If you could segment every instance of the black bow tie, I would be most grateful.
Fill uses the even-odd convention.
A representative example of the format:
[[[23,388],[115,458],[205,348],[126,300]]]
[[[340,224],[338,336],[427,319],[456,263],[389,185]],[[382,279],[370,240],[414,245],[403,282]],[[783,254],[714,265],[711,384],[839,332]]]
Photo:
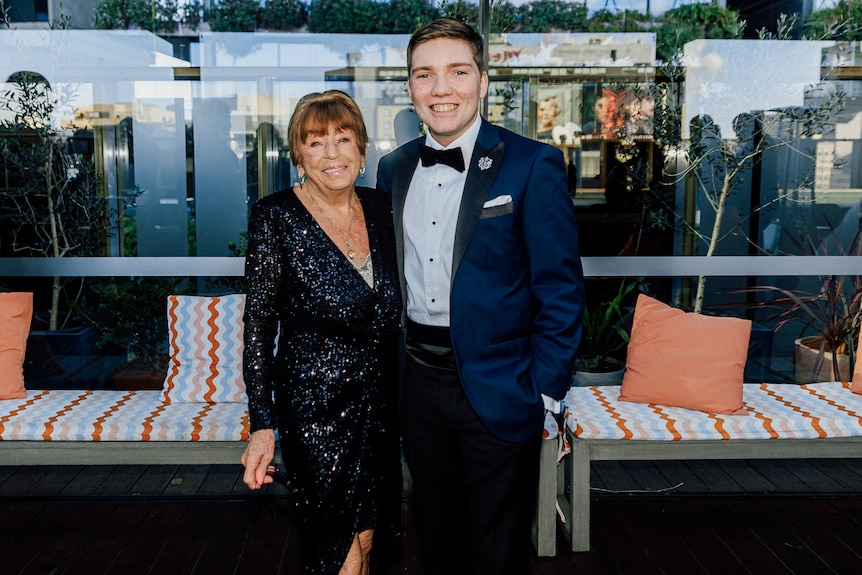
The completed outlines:
[[[439,163],[447,165],[462,173],[465,169],[464,160],[460,147],[446,150],[438,150],[430,147],[424,144],[420,144],[419,149],[421,161],[424,167],[432,166]]]

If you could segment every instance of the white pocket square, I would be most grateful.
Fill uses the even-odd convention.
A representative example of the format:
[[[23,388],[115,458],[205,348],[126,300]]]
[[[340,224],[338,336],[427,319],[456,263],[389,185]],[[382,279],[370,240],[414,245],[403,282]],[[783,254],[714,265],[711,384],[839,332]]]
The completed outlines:
[[[489,200],[483,204],[483,208],[489,208],[493,207],[507,204],[512,202],[512,197],[509,195],[502,195]]]

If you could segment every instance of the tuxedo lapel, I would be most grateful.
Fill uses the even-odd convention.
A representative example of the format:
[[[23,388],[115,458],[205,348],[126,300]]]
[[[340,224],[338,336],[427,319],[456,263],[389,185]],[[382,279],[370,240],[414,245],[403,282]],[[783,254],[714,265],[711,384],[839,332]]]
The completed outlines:
[[[483,206],[501,164],[505,146],[495,127],[483,120],[482,124],[469,165],[455,233],[452,270],[453,282],[459,266],[482,212]]]

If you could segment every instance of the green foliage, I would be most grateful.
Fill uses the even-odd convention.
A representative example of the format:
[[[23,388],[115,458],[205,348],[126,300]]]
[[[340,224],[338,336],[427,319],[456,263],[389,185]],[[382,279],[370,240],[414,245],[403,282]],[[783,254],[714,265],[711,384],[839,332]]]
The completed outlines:
[[[178,13],[178,5],[176,0],[163,0],[159,2],[153,2],[146,0],[100,0],[95,9],[94,18],[97,29],[127,29],[134,28],[158,32],[172,32],[175,27],[175,18]]]
[[[518,96],[521,92],[522,87],[525,77],[521,76],[516,76],[511,81],[507,82],[502,86],[495,88],[495,94],[499,99],[502,109],[501,113],[504,117],[519,107],[517,103]]]
[[[489,4],[490,12],[490,32],[494,34],[526,32],[532,31],[524,28],[523,21],[524,4],[520,7],[514,5],[508,0],[491,0]],[[458,19],[478,28],[480,15],[479,4],[458,0],[451,2],[443,0],[440,5],[440,11],[442,16]],[[552,0],[562,5],[564,1]]]
[[[625,10],[621,11],[612,11],[607,9],[603,9],[596,12],[587,22],[587,31],[599,33],[620,32],[639,32],[650,31],[653,26],[653,21],[651,17],[636,11]]]
[[[475,27],[478,26],[479,14],[478,4],[474,3],[469,3],[462,0],[456,0],[452,3],[447,0],[442,0],[440,7],[440,11],[442,16],[460,20],[465,22]]]
[[[561,0],[537,0],[530,3],[521,5],[519,12],[522,20],[520,32],[532,32],[536,33],[558,31],[583,32],[587,31],[587,19],[588,13],[586,5],[580,3],[568,2]]]
[[[308,12],[304,3],[300,0],[267,0],[261,13],[261,22],[263,27],[271,31],[292,31],[300,28],[306,24],[308,20]]]
[[[409,34],[421,26],[440,16],[440,12],[430,0],[392,0],[382,6],[382,14],[379,30],[394,34]]]
[[[63,4],[61,1],[59,4],[59,13],[58,20],[56,24],[52,22],[49,26],[50,29],[55,30],[53,29],[65,30],[69,29],[71,24],[71,18],[63,12]]]
[[[88,307],[80,306],[78,310],[91,325],[99,331],[100,336],[96,343],[98,347],[119,349],[132,356],[143,358],[152,364],[157,363],[159,357],[167,352],[166,297],[171,294],[188,294],[193,292],[188,283],[178,278],[154,277],[131,277],[127,278],[100,278],[92,282],[91,286],[98,303]]]
[[[672,61],[681,51],[685,44],[696,39],[740,39],[744,30],[745,22],[739,22],[739,12],[711,4],[693,4],[685,5],[667,12],[659,19],[659,26],[657,30],[657,59],[667,62]]]
[[[309,30],[315,33],[349,33],[360,34],[380,32],[380,21],[384,11],[384,5],[368,0],[313,0],[310,7]]]
[[[11,23],[9,17],[9,8],[4,5],[6,4],[0,1],[0,23],[8,29],[11,28]]]
[[[149,0],[100,0],[95,9],[94,17],[96,29],[141,29],[159,33],[171,33],[175,31],[177,23],[181,23],[195,29],[201,22],[202,5],[200,0],[194,0],[182,5],[176,0],[160,0],[156,2]],[[61,14],[61,28],[63,23],[63,18]]]
[[[820,293],[812,294],[784,289],[774,286],[757,286],[747,290],[755,293],[772,294],[772,298],[758,303],[755,307],[776,312],[766,320],[776,322],[775,332],[791,323],[802,324],[801,334],[813,329],[822,339],[822,346],[819,352],[819,362],[822,362],[826,352],[853,355],[858,343],[862,313],[859,306],[862,299],[862,286],[859,282],[859,277],[852,278],[854,282],[849,294],[843,285],[845,278],[832,275],[823,279]],[[833,360],[833,375],[838,382],[842,379],[836,356]]]
[[[139,25],[147,16],[148,11],[145,3],[141,1],[131,0],[102,0],[95,6],[94,18],[96,29],[130,29]]]
[[[258,0],[221,0],[218,5],[211,10],[209,23],[212,30],[218,32],[254,32],[257,28],[257,24],[261,15],[261,7]]]
[[[60,102],[45,79],[37,73],[23,72],[14,75],[10,81],[11,87],[0,95],[0,110],[12,113],[0,126],[0,167],[6,184],[0,196],[0,205],[13,212],[16,226],[16,243],[12,248],[30,255],[100,255],[108,205],[103,198],[96,197],[98,182],[96,171],[91,159],[69,151],[68,134],[56,129],[51,122],[53,113]]]
[[[775,286],[759,286],[747,290],[772,295],[772,299],[759,302],[755,307],[775,312],[767,321],[776,321],[775,332],[791,323],[801,324],[800,336],[809,335],[812,331],[822,339],[823,348],[819,352],[818,364],[827,352],[852,355],[857,348],[862,322],[862,276],[831,276],[820,276],[819,291],[815,293],[781,289]],[[824,236],[811,234],[812,223],[803,218],[793,223],[793,231],[787,232],[789,239],[801,254],[812,256],[862,256],[862,233],[857,232],[847,244],[843,243],[840,234],[828,219],[815,227],[828,229]],[[835,358],[833,368],[833,374],[838,381],[841,375]]]
[[[785,14],[781,14],[777,21],[777,28],[775,33],[771,32],[765,28],[758,29],[758,38],[761,40],[775,39],[780,40],[792,40],[796,34],[796,30],[799,19],[799,15],[795,13],[789,16]]]
[[[346,33],[410,33],[423,24],[441,15],[460,19],[476,26],[479,18],[479,4],[474,0],[448,0],[435,0],[312,0],[310,6],[303,0],[269,0],[261,7],[259,0],[221,0],[210,10],[209,23],[213,31],[255,31],[259,26],[268,30],[289,31],[300,29],[307,23],[311,32]],[[656,31],[658,59],[669,62],[686,42],[700,38],[741,38],[745,22],[738,22],[739,14],[713,3],[687,4],[666,12],[655,21],[650,15],[635,11],[603,8],[589,17],[585,3],[565,0],[536,0],[515,5],[509,0],[490,0],[491,33],[568,31],[593,33]],[[143,29],[161,33],[173,33],[178,22],[195,29],[201,22],[202,2],[198,0],[180,4],[179,0],[100,0],[95,9],[95,22],[98,29]],[[862,0],[839,0],[836,6],[813,12],[805,23],[805,38],[854,41],[862,39]],[[791,39],[798,35],[798,15],[781,15],[776,32],[759,31],[760,37]],[[8,9],[0,3],[0,25],[10,28]],[[70,26],[69,18],[62,16],[62,3],[59,22],[51,27],[63,29]]]
[[[190,27],[191,28],[197,28],[200,24],[202,20],[202,16],[203,8],[200,0],[194,0],[183,6],[178,6],[174,20]]]
[[[862,0],[839,0],[834,7],[821,10],[812,13],[805,24],[805,33],[807,37],[815,39],[853,41],[862,40]]]
[[[520,31],[520,25],[518,8],[507,0],[491,0],[490,5],[490,29],[491,33],[499,33],[516,32]]]
[[[60,94],[55,94],[43,76],[31,72],[18,72],[9,79],[10,87],[0,94],[0,110],[9,113],[0,124],[0,180],[4,183],[0,193],[0,212],[7,214],[12,227],[12,251],[27,256],[63,257],[103,255],[110,230],[110,214],[108,200],[101,192],[98,173],[92,159],[73,152],[69,134],[58,129],[52,123],[55,110],[74,98],[74,88],[66,86]],[[62,278],[54,278],[49,329],[56,329],[65,283]]]
[[[627,345],[630,339],[629,330],[634,307],[624,307],[629,296],[639,285],[639,280],[629,280],[623,279],[620,284],[618,291],[611,299],[601,302],[595,306],[585,306],[584,313],[582,338],[578,354],[583,371],[600,371],[600,367],[607,358],[612,358],[614,353],[620,350]]]

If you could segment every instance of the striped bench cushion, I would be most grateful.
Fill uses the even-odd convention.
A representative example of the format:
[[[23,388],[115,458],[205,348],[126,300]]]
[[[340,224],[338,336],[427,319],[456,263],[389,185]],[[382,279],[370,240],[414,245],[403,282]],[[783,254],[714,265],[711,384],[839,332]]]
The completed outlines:
[[[862,396],[852,393],[848,382],[829,382],[805,385],[785,384],[743,384],[743,402],[750,411],[749,415],[731,415],[715,414],[675,407],[619,401],[620,386],[571,388],[564,401],[566,426],[577,437],[585,439],[679,440],[776,439],[799,439],[862,436]]]
[[[163,387],[165,399],[170,402],[209,402],[213,403],[234,402],[247,403],[247,397],[243,377],[243,316],[245,300],[245,294],[232,294],[214,297],[172,295],[168,297],[167,314],[170,353],[171,357]]]
[[[247,441],[249,434],[247,404],[238,402],[215,403],[195,402],[166,402],[162,390],[135,390],[131,391],[31,390],[26,398],[0,401],[0,440],[63,441]]]
[[[247,405],[243,403],[173,402],[165,400],[162,390],[136,390],[130,391],[30,390],[27,398],[0,401],[0,440],[65,441],[246,441],[249,436]],[[560,436],[557,422],[549,413],[545,419],[543,439],[554,439]]]

